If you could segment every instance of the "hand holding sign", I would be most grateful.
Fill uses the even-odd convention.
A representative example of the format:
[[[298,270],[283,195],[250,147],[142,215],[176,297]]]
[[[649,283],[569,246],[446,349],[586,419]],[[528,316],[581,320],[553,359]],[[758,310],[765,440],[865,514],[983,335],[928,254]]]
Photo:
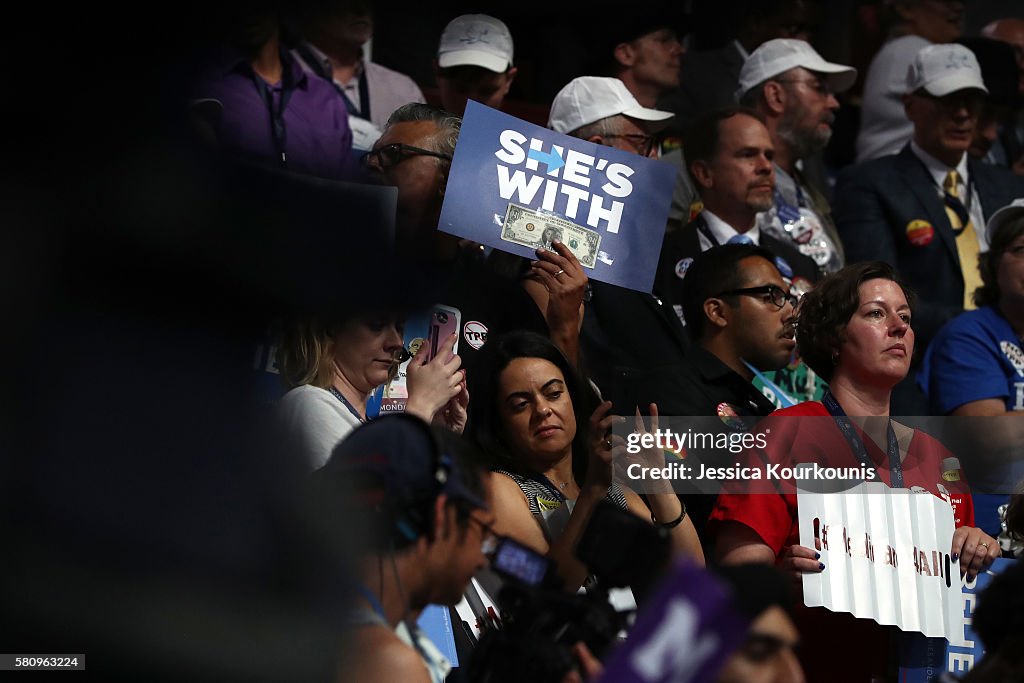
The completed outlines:
[[[542,249],[537,250],[537,260],[531,263],[531,275],[545,288],[547,295],[547,303],[544,309],[544,315],[553,339],[557,339],[561,333],[577,336],[582,313],[581,309],[588,279],[577,259],[569,249],[561,242],[553,242],[552,247],[553,251]]]
[[[959,559],[961,575],[966,575],[968,581],[973,581],[977,574],[988,567],[1002,553],[998,541],[990,536],[980,529],[973,527],[960,527],[954,532],[952,546],[952,559]]]
[[[797,582],[802,584],[802,577],[805,572],[821,572],[825,567],[824,563],[820,562],[820,553],[807,547],[799,545],[792,545],[784,548],[776,563],[777,567],[792,577]],[[816,540],[816,546],[820,544]]]

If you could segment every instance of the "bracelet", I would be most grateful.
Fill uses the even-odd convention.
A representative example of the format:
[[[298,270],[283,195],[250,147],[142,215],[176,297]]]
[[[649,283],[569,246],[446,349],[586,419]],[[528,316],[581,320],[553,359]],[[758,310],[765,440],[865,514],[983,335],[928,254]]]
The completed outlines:
[[[682,500],[680,500],[681,510],[679,517],[673,521],[664,523],[658,522],[652,510],[651,519],[653,523],[667,529],[672,529],[678,526],[686,516],[687,512],[685,504]]]

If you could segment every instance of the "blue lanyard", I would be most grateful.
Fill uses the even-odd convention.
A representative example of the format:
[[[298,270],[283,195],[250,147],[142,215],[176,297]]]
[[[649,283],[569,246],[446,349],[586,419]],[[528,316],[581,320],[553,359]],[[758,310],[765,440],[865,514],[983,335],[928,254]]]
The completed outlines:
[[[777,186],[773,191],[775,207],[779,218],[783,224],[790,224],[798,222],[801,218],[800,208],[807,206],[798,182],[794,181],[795,182],[797,197],[797,205],[795,206],[786,201]]]
[[[761,372],[747,361],[743,360],[744,363],[762,383],[774,392],[782,408],[792,407],[797,402],[786,393],[775,383],[769,379]]]
[[[822,397],[822,402],[847,441],[852,451],[861,463],[867,467],[876,468],[876,466],[867,454],[862,438],[858,435],[854,426],[838,402],[828,389]],[[891,418],[887,425],[887,457],[889,461],[891,473],[890,482],[891,488],[905,488],[902,466],[897,439],[893,428]]]
[[[382,605],[377,596],[364,585],[357,582],[356,587],[357,591],[369,602],[371,607],[381,618],[387,624],[387,619]]]
[[[328,391],[340,401],[356,418],[361,423],[366,422],[366,420],[358,411],[334,386],[328,387]]]

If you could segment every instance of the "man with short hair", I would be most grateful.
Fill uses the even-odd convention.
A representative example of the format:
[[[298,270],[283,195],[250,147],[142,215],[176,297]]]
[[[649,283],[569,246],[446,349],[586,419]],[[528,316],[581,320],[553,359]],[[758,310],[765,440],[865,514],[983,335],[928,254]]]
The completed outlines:
[[[1013,49],[1018,70],[1017,92],[1019,97],[1010,118],[1002,124],[999,136],[999,142],[1008,164],[1017,174],[1024,174],[1024,19],[1014,18],[1003,18],[992,22],[982,29],[982,36],[1005,43]]]
[[[800,640],[800,634],[793,620],[793,599],[789,579],[778,569],[764,564],[719,565],[714,573],[732,589],[735,607],[752,621],[743,644],[718,671],[714,683],[805,683],[804,672],[796,653]]]
[[[831,220],[829,206],[824,196],[806,181],[797,163],[823,149],[831,138],[834,115],[839,105],[834,95],[851,87],[856,79],[856,70],[847,66],[827,62],[806,41],[776,38],[761,45],[745,61],[740,73],[738,94],[740,103],[758,111],[764,118],[774,146],[775,185],[772,207],[758,217],[762,230],[781,240],[787,241],[814,261],[823,272],[834,272],[844,265],[842,246]]]
[[[787,364],[795,345],[795,310],[797,299],[776,266],[776,256],[767,249],[750,243],[738,244],[734,243],[711,248],[695,257],[682,289],[681,304],[688,323],[687,330],[695,344],[691,349],[688,367],[695,370],[689,398],[692,406],[686,415],[715,415],[724,402],[738,415],[765,416],[774,409],[774,405],[750,384],[754,375],[747,363],[761,370],[779,369]]]
[[[963,45],[930,45],[919,51],[907,73],[904,108],[913,126],[913,140],[898,154],[849,168],[840,173],[835,192],[834,217],[849,261],[882,260],[892,264],[920,297],[913,320],[919,346],[923,349],[943,324],[966,308],[973,308],[972,295],[979,284],[978,255],[989,248],[981,230],[990,214],[1024,193],[1024,182],[1009,171],[975,162],[967,154],[987,92],[975,55]]]
[[[451,667],[420,633],[413,620],[428,604],[456,605],[474,573],[487,565],[488,548],[494,545],[489,478],[473,460],[462,437],[430,426],[409,415],[384,416],[354,430],[335,450],[326,466],[314,475],[315,493],[327,510],[337,510],[338,524],[363,531],[365,547],[357,561],[353,608],[348,620],[351,628],[347,642],[346,674],[351,680],[441,682]],[[403,640],[395,630],[404,624],[410,640]]]
[[[614,44],[609,46],[611,50],[611,75],[621,80],[642,106],[653,108],[661,97],[679,86],[680,60],[685,51],[674,28],[669,25],[664,15],[640,14],[615,23],[609,29],[614,37]]]
[[[1019,71],[1018,90],[1021,96],[1024,96],[1024,19],[1018,18],[1002,18],[991,22],[982,29],[981,36],[1006,43],[1013,47]]]
[[[795,346],[795,308],[797,299],[776,265],[777,257],[766,248],[749,243],[733,243],[713,247],[695,256],[682,283],[680,302],[692,343],[681,371],[674,379],[687,388],[678,415],[714,417],[724,419],[732,417],[763,417],[777,408],[753,383],[755,369],[766,372],[783,368],[788,364]],[[699,536],[706,541],[705,526],[716,499],[707,490],[683,490],[687,507]],[[713,468],[724,465],[718,452],[706,455],[695,451],[691,456]]]
[[[373,36],[373,19],[369,0],[325,0],[310,4],[306,13],[298,19],[303,39],[293,52],[306,70],[332,83],[345,99],[353,135],[353,148],[366,151],[379,136],[390,115],[400,106],[410,102],[424,102],[423,93],[413,80],[406,75],[377,64],[364,56],[364,47]]]
[[[1019,144],[1013,139],[1015,122],[1020,116],[1020,98],[1018,94],[1019,71],[1013,47],[1001,41],[982,37],[970,37],[957,41],[973,52],[980,66],[984,83],[988,91],[968,153],[971,157],[984,163],[1012,168],[1015,160],[1006,150],[1019,150]]]
[[[892,0],[883,4],[882,11],[891,16],[890,40],[884,44],[871,61],[864,81],[860,128],[856,140],[856,161],[859,163],[897,153],[912,136],[913,126],[906,116],[902,101],[906,72],[918,51],[929,45],[950,43],[961,37],[965,3],[958,0]]]
[[[686,227],[667,236],[662,249],[658,278],[660,290],[676,306],[682,299],[682,285],[689,265],[698,254],[715,246],[728,243],[750,243],[764,246],[775,255],[779,271],[799,289],[806,291],[819,276],[816,264],[790,244],[760,230],[757,221],[758,213],[772,208],[774,184],[774,147],[770,136],[759,114],[752,110],[735,106],[704,115],[687,133],[688,144],[686,149],[691,177],[701,196],[704,208]]]
[[[751,52],[766,41],[777,38],[793,38],[807,41],[817,22],[817,6],[807,0],[738,0],[730,3],[733,32],[729,41],[719,48],[699,51],[691,49],[682,61],[679,89],[666,94],[659,103],[664,108],[676,113],[675,129],[683,131],[705,114],[735,102],[735,92],[742,65]]]
[[[398,200],[396,220],[396,243],[400,253],[412,256],[418,255],[431,258],[448,175],[461,126],[461,118],[425,104],[411,103],[398,108],[389,119],[382,134],[364,158],[364,165],[371,178],[381,183],[398,187]],[[446,247],[454,249],[452,238],[444,241]]]
[[[445,28],[441,36],[434,65],[434,73],[438,85],[442,108],[460,116],[464,114],[467,101],[471,99],[493,108],[500,109],[517,73],[517,68],[513,66],[513,39],[507,27],[500,19],[480,14],[467,14],[454,18]]]
[[[679,86],[680,60],[685,51],[674,27],[665,18],[671,14],[664,8],[661,12],[653,11],[632,13],[618,21],[609,23],[605,30],[605,46],[598,50],[602,63],[601,70],[619,79],[643,107],[654,108],[659,99]],[[673,139],[671,148],[659,149],[659,158],[678,166],[675,194],[690,196],[694,194],[683,166],[682,156],[678,148],[678,139]],[[667,230],[674,229],[678,221],[673,221],[671,210]]]

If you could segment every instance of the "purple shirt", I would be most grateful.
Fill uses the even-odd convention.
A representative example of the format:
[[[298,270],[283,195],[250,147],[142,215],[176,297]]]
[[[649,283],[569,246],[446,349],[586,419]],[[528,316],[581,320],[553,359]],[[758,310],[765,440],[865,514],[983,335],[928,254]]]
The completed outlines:
[[[285,75],[281,82],[271,85],[260,83],[249,62],[236,54],[223,61],[202,79],[195,93],[196,97],[217,99],[223,107],[216,133],[219,144],[228,152],[298,172],[337,180],[349,174],[352,164],[350,159],[352,136],[343,99],[332,85],[318,78],[310,78],[286,51],[281,51]],[[285,96],[285,106],[277,129],[283,140],[284,162],[279,151],[271,115],[264,93],[269,97],[274,111],[278,112]]]

